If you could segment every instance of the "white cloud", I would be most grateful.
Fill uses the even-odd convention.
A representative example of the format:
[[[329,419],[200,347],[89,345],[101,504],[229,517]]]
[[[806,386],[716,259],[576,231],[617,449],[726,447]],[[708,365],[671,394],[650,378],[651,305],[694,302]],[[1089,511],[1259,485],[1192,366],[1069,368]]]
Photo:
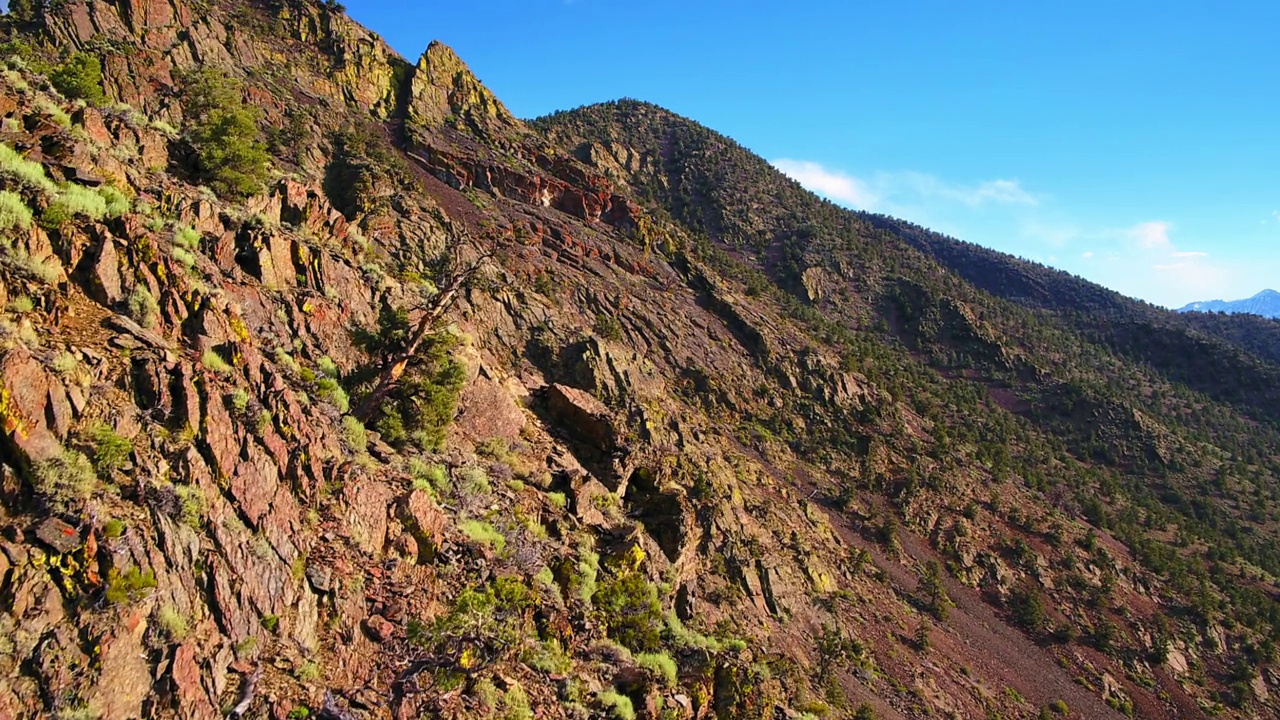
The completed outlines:
[[[1039,200],[1022,188],[1017,180],[998,179],[971,185],[950,184],[935,176],[923,173],[904,172],[902,173],[885,173],[878,176],[878,182],[888,187],[905,186],[923,198],[939,198],[954,201],[972,207],[989,203],[996,204],[1037,205]]]
[[[1172,227],[1170,223],[1162,221],[1153,221],[1138,224],[1128,230],[1127,235],[1140,249],[1155,250],[1172,249],[1172,244],[1168,235],[1169,231]]]
[[[897,171],[856,175],[806,160],[778,159],[771,164],[805,187],[836,202],[855,208],[904,217],[939,231],[1025,257],[1047,258],[1049,264],[1080,274],[1126,294],[1169,307],[1177,307],[1194,300],[1239,294],[1238,288],[1257,284],[1261,271],[1188,246],[1200,239],[1181,237],[1173,221],[1155,219],[1128,225],[1090,224],[1058,207],[1052,196],[1029,191],[1015,178],[998,178],[964,184],[923,172]],[[1280,210],[1263,216],[1280,220]],[[972,232],[974,226],[985,228],[982,234]]]
[[[779,159],[771,162],[777,169],[806,188],[835,201],[841,202],[862,210],[868,210],[874,207],[880,199],[863,180],[841,172],[827,169],[817,162],[786,159]]]
[[[905,209],[939,202],[956,203],[973,208],[986,205],[1037,205],[1039,200],[1023,188],[1017,180],[997,179],[970,185],[952,183],[930,174],[911,171],[880,172],[866,179],[833,169],[812,161],[783,158],[770,161],[776,168],[808,189],[835,201],[863,210],[876,210],[902,214]]]
[[[1033,196],[1021,187],[1018,181],[1001,179],[982,183],[971,191],[971,198],[968,202],[979,204],[988,200],[1003,204],[1015,204],[1036,205],[1040,202]]]

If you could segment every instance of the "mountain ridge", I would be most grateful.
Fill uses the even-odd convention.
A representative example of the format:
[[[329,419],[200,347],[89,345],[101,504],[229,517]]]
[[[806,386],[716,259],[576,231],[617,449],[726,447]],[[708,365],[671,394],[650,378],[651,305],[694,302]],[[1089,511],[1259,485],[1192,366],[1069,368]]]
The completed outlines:
[[[889,219],[855,215],[819,200],[725,137],[652,106],[616,102],[522,124],[444,46],[434,43],[411,65],[330,2],[72,1],[10,18],[0,93],[0,193],[5,242],[0,250],[0,450],[0,632],[0,712],[17,717],[323,717],[569,718],[982,717],[1256,717],[1276,710],[1277,545],[1278,433],[1270,389],[1279,346],[1244,332],[1253,320],[1182,318]],[[241,195],[204,186],[220,168],[206,157],[238,158],[253,187]],[[101,80],[68,85],[65,80],[77,51],[100,60]],[[209,147],[210,96],[240,147]],[[75,101],[61,94],[96,85],[131,108]]]
[[[1230,301],[1218,300],[1202,301],[1190,303],[1180,308],[1177,312],[1218,312],[1230,314],[1251,314],[1269,318],[1280,318],[1280,292],[1269,289],[1264,290],[1248,298]]]

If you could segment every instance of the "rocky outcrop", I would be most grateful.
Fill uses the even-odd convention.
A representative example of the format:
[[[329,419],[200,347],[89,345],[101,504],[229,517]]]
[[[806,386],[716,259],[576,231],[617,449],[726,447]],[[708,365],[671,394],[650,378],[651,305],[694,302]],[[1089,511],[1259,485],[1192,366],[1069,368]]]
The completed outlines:
[[[606,454],[612,453],[619,448],[619,437],[613,423],[612,414],[608,407],[585,391],[559,384],[551,384],[546,391],[548,407],[555,420],[576,440]]]
[[[412,125],[428,129],[436,128],[448,122],[460,123],[483,136],[515,126],[517,121],[499,100],[481,84],[466,65],[450,47],[434,40],[420,58],[409,79],[407,98],[407,120]]]
[[[1146,652],[1155,618],[1174,598],[1109,536],[1092,542],[1074,507],[1086,493],[1050,495],[993,468],[1002,459],[972,436],[938,450],[952,410],[936,404],[948,382],[911,350],[966,351],[1005,371],[1020,357],[980,299],[952,297],[923,282],[919,316],[867,307],[839,316],[864,280],[878,292],[897,283],[844,255],[819,268],[810,257],[775,255],[644,209],[636,197],[714,189],[675,160],[688,135],[591,141],[558,148],[516,120],[449,49],[434,43],[413,67],[330,3],[287,0],[258,4],[80,1],[49,5],[48,42],[102,54],[108,94],[139,109],[71,107],[16,64],[0,76],[2,139],[59,183],[119,190],[128,208],[39,223],[51,197],[0,171],[0,189],[17,193],[36,219],[0,250],[0,716],[219,718],[238,705],[247,717],[525,717],[524,705],[548,720],[624,714],[629,701],[640,718],[797,717],[870,702],[882,716],[1032,716],[1059,697],[1084,717],[1110,717],[1103,699],[1176,697]],[[280,178],[257,196],[229,200],[188,183],[182,140],[152,118],[182,118],[175,71],[199,65],[245,78],[245,94],[266,111]],[[481,267],[455,295],[398,417],[352,415],[390,351],[439,296],[445,261],[485,256]],[[1121,629],[1114,658],[1080,642],[1036,644],[1007,624],[1007,603],[1022,586],[1052,598],[1051,621],[1088,627],[1107,616]],[[1202,639],[1184,622],[1170,664],[1187,684],[1217,668],[1250,637],[1244,626],[1212,621]],[[922,611],[919,574],[937,559],[964,584],[941,578],[955,601],[950,621]],[[919,262],[884,242],[873,259],[914,283]],[[1159,433],[1154,417],[1097,410],[1131,436]],[[755,195],[743,226],[789,209]],[[688,209],[728,223],[731,213],[690,195]],[[783,235],[820,246],[826,235],[791,225]],[[790,274],[787,288],[771,285],[746,266]],[[1052,473],[1079,469],[1067,455],[1046,451]],[[446,428],[443,439],[410,426],[428,415]],[[1020,434],[1009,455],[1052,446]],[[1273,674],[1250,685],[1257,697],[1275,698]],[[456,411],[444,386],[463,382]]]

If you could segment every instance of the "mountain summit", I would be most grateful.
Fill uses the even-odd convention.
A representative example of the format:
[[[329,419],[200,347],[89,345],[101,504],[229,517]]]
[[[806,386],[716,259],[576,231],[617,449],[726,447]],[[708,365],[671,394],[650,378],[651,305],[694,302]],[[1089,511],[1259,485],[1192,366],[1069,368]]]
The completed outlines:
[[[1179,312],[1218,312],[1232,314],[1240,313],[1257,315],[1270,318],[1280,318],[1280,292],[1270,289],[1266,289],[1251,297],[1246,299],[1231,301],[1216,300],[1191,303],[1179,309]]]
[[[1076,278],[883,216],[851,212],[817,198],[729,138],[657,106],[627,99],[521,122],[441,43],[410,63],[330,1],[225,1],[12,3],[0,31],[0,718],[441,718],[711,720],[796,718],[1275,717],[1280,709],[1275,643],[1280,634],[1280,331],[1260,317],[1169,313]]]

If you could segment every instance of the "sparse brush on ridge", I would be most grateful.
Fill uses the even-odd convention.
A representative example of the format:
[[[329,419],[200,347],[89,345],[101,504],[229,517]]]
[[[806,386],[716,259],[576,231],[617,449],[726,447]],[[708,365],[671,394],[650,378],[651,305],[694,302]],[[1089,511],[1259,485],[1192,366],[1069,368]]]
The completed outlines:
[[[33,213],[21,196],[8,190],[0,192],[0,233],[6,233],[16,230],[25,230],[30,227],[33,219]]]
[[[244,102],[242,84],[215,68],[209,67],[183,74],[181,78],[182,95],[187,118],[185,135],[196,153],[196,172],[220,195],[231,197],[244,197],[259,191],[265,182],[270,158],[260,136],[261,110]]]
[[[0,144],[0,174],[4,175],[18,181],[28,188],[50,194],[56,192],[57,186],[46,174],[43,166],[39,163],[28,160],[7,144]]]

